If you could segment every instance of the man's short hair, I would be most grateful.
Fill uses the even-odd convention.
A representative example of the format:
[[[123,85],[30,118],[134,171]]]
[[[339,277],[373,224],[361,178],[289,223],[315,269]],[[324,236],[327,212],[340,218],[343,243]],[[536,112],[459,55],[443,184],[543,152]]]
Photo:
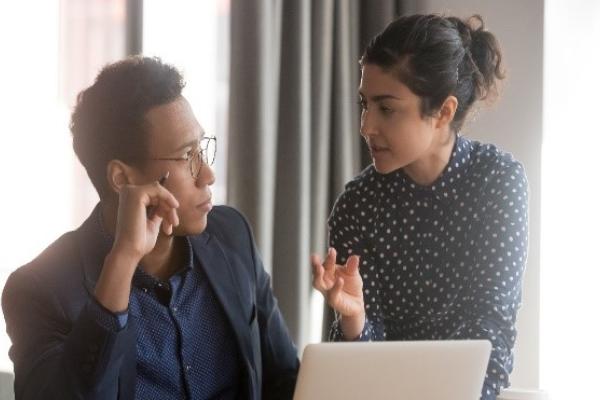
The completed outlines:
[[[106,175],[106,166],[110,160],[116,159],[142,168],[147,160],[147,141],[145,115],[150,109],[156,106],[169,103],[180,97],[185,83],[181,74],[175,67],[164,63],[158,58],[134,56],[104,67],[98,75],[93,85],[79,93],[71,119],[70,127],[73,137],[73,149],[86,170],[101,199],[109,193]]]

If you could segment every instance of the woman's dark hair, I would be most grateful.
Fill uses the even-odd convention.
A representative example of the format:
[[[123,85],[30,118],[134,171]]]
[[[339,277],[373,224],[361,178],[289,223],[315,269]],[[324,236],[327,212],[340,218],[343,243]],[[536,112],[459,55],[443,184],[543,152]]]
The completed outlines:
[[[185,84],[182,75],[175,67],[165,64],[158,58],[153,58],[136,56],[105,66],[98,75],[93,85],[79,93],[71,119],[70,128],[72,133],[74,151],[85,168],[94,186],[102,199],[107,192],[106,166],[110,160],[116,159],[143,167],[147,157],[147,141],[144,118],[145,114],[153,107],[171,102],[179,97]]]
[[[482,17],[476,14],[464,21],[458,18],[435,15],[413,15],[401,17],[391,23],[369,43],[360,61],[361,65],[373,64],[393,73],[414,93],[421,98],[421,115],[432,116],[438,111],[447,97],[453,94],[459,102],[451,127],[455,132],[460,130],[469,111],[474,102],[497,95],[497,80],[505,78],[501,66],[502,55],[497,41],[493,34],[485,30]]]

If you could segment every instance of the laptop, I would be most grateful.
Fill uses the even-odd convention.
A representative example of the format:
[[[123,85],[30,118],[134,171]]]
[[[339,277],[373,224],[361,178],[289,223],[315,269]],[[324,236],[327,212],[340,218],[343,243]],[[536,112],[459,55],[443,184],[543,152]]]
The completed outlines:
[[[487,367],[491,352],[491,343],[486,340],[461,340],[459,341],[400,341],[370,342],[344,342],[309,344],[304,351],[293,400],[310,400],[323,399],[332,400],[367,399],[388,400],[479,400]]]

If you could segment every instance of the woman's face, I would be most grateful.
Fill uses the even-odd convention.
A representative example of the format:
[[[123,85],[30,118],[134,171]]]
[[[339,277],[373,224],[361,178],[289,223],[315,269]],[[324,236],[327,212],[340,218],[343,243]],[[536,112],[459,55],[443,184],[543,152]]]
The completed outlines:
[[[359,91],[361,109],[361,134],[365,139],[370,151],[375,169],[380,173],[386,174],[395,170],[403,168],[428,155],[428,152],[437,139],[436,117],[422,117],[420,110],[420,98],[390,73],[386,72],[377,65],[367,64],[363,66]]]

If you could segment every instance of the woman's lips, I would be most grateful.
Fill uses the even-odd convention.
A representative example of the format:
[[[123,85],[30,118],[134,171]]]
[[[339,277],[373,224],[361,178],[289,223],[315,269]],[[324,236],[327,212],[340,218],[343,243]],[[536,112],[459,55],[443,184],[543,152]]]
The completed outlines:
[[[375,146],[369,146],[369,151],[370,149],[371,154],[376,155],[374,154],[379,154],[381,153],[389,150],[388,148]]]

